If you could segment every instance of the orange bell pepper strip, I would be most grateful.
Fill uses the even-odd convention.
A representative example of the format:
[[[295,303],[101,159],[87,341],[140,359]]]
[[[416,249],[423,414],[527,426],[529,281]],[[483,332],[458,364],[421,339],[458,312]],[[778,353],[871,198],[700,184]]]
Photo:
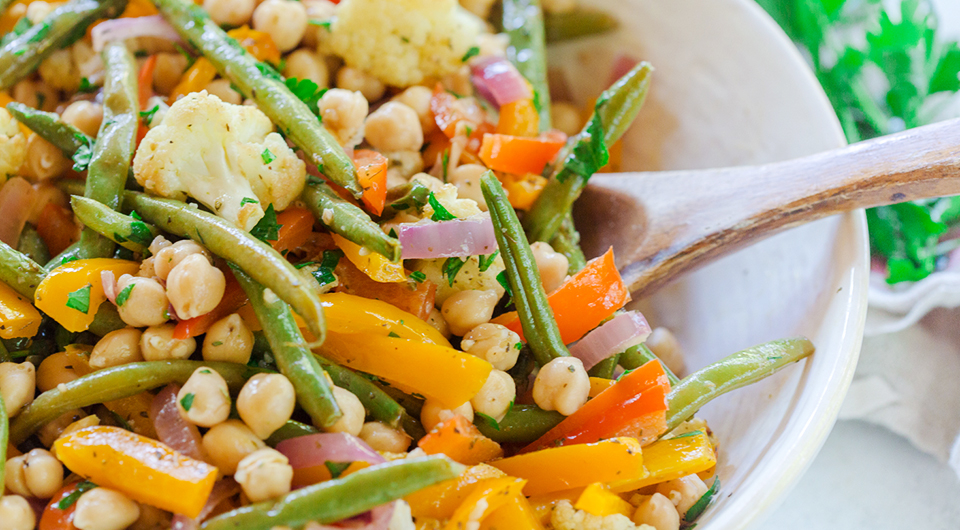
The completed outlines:
[[[445,526],[445,530],[462,530],[474,527],[495,510],[507,504],[512,498],[520,496],[526,481],[509,476],[505,477],[487,479],[478,483],[474,490],[455,511],[453,515]]]
[[[58,459],[72,471],[87,478],[98,485],[116,489],[136,501],[190,517],[197,517],[207,501],[218,475],[218,469],[204,462],[184,456],[158,441],[115,427],[97,426],[85,428],[61,437],[54,444],[54,452]]]
[[[331,234],[335,243],[343,252],[346,258],[369,277],[375,281],[383,283],[406,282],[407,278],[404,272],[402,261],[395,263],[380,254],[360,246],[336,234]]]
[[[239,44],[258,60],[269,62],[277,66],[281,61],[281,53],[271,37],[268,33],[250,28],[246,25],[227,31],[227,35],[237,40]]]
[[[530,173],[522,176],[512,175],[506,175],[500,178],[510,203],[515,209],[524,210],[529,210],[542,191],[546,184],[547,179],[541,176]]]
[[[210,61],[202,57],[197,59],[183,75],[180,81],[171,92],[169,99],[171,103],[188,94],[204,90],[208,84],[214,80],[217,74],[216,69]]]
[[[499,120],[496,127],[496,133],[506,135],[526,137],[536,137],[539,132],[539,115],[532,101],[524,99],[512,102],[501,106],[499,112]]]
[[[314,218],[311,212],[305,208],[292,206],[277,214],[277,223],[281,225],[278,231],[278,240],[268,242],[272,247],[283,255],[289,251],[299,248],[305,244],[312,233]]]
[[[485,436],[471,423],[461,415],[457,414],[440,422],[435,428],[418,442],[418,447],[428,454],[444,454],[455,461],[468,465],[475,465],[503,456],[503,451],[498,443]]]
[[[527,498],[529,504],[538,520],[544,525],[548,525],[551,519],[551,515],[554,508],[560,501],[568,501],[573,505],[585,489],[583,486],[571,489],[551,492],[546,494],[534,495]]]
[[[139,270],[139,263],[130,261],[106,258],[71,261],[51,271],[38,285],[35,295],[35,307],[49,316],[69,331],[74,332],[84,331],[90,326],[100,306],[106,299],[101,280],[101,271],[112,271],[117,279],[124,274],[136,274]]]
[[[53,255],[58,255],[69,246],[79,240],[79,226],[74,222],[72,211],[50,201],[43,209],[37,225],[37,232]]]
[[[630,299],[629,292],[616,267],[612,249],[609,249],[604,255],[589,261],[585,267],[548,296],[548,302],[552,309],[564,343],[569,344],[579,339],[627,303]],[[521,338],[525,340],[520,322],[515,311],[493,319],[494,323],[502,324],[519,334]]]
[[[630,518],[634,510],[633,506],[611,491],[606,485],[599,483],[593,483],[584,489],[574,506],[577,510],[582,510],[592,515],[603,517],[610,515],[620,514]]]
[[[0,338],[8,339],[24,337],[32,337],[37,334],[42,317],[29,300],[4,283],[0,282]]]
[[[374,150],[360,149],[354,151],[353,160],[356,167],[357,177],[363,191],[361,200],[368,211],[378,216],[382,213],[386,200],[388,159]]]
[[[386,336],[370,334],[340,334],[328,331],[327,338],[318,351],[331,360],[347,367],[377,376],[408,392],[414,392],[437,399],[445,406],[451,409],[461,405],[474,397],[486,381],[492,367],[488,361],[445,346]]]
[[[488,168],[513,174],[542,173],[546,165],[553,159],[563,146],[564,142],[549,138],[532,138],[499,134],[485,134],[479,153],[481,159]]]
[[[508,475],[528,479],[524,494],[528,496],[538,495],[587,486],[595,482],[606,483],[617,481],[638,480],[648,475],[643,465],[643,457],[639,443],[635,439],[622,437],[588,444],[581,444],[545,449],[490,462],[490,465],[499,469]]]
[[[75,481],[63,486],[49,501],[41,515],[38,527],[39,530],[78,530],[72,523],[74,513],[76,509],[76,502],[74,502],[64,509],[60,509],[59,505],[61,501],[75,492],[79,486],[80,482]]]
[[[156,439],[157,435],[153,423],[148,416],[154,395],[148,392],[143,392],[125,398],[104,402],[103,405],[119,419],[126,423],[137,434],[150,438]]]
[[[428,280],[413,285],[409,282],[380,283],[372,279],[365,273],[361,271],[348,259],[341,259],[334,271],[340,283],[335,289],[339,292],[353,294],[364,298],[380,300],[416,316],[422,320],[426,320],[435,306],[435,300],[437,288],[436,284]]]
[[[611,483],[610,487],[613,492],[626,492],[708,470],[716,465],[716,453],[707,435],[701,432],[697,432],[668,439],[661,440],[644,447],[644,465],[648,473],[647,477],[634,480],[624,480]]]
[[[538,515],[534,510],[527,499],[521,495],[511,496],[511,500],[493,511],[481,521],[480,530],[544,530],[543,526]]]
[[[403,499],[411,506],[411,512],[414,518],[419,519],[425,518],[440,520],[450,519],[453,513],[484,479],[504,477],[504,473],[497,469],[486,464],[480,464],[469,468],[458,477],[425,488],[411,494]]]
[[[155,67],[157,60],[157,55],[151,55],[144,63],[139,72],[138,77],[138,89],[139,109],[142,111],[146,110],[146,106],[149,99],[153,94],[153,79]],[[138,146],[149,130],[141,118],[138,122],[137,138],[136,142]]]
[[[64,351],[70,361],[71,368],[77,375],[81,377],[93,372],[93,369],[90,367],[89,362],[93,347],[89,345],[79,344],[72,344],[65,346]]]
[[[174,338],[180,340],[201,335],[207,332],[213,324],[237,311],[248,302],[247,296],[231,272],[224,270],[224,275],[226,282],[224,294],[217,306],[209,313],[185,320],[181,320],[176,324],[173,335]]]
[[[594,398],[615,384],[617,380],[597,377],[589,377],[590,387],[589,397]]]
[[[592,399],[520,452],[529,452],[542,448],[593,442],[617,436],[631,436],[637,438],[641,444],[652,442],[666,430],[665,416],[667,408],[665,397],[671,388],[659,360],[653,360],[624,375],[615,384]]]
[[[451,347],[449,341],[432,326],[418,317],[380,300],[370,299],[345,293],[329,293],[320,296],[327,328],[331,332],[343,334],[372,334],[387,336],[392,333],[400,338]]]

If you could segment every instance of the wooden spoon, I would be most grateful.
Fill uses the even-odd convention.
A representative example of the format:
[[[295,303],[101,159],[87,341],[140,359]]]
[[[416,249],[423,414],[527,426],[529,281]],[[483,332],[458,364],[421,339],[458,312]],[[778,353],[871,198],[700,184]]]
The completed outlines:
[[[638,295],[649,294],[681,274],[704,265],[717,258],[783,230],[842,212],[926,198],[960,194],[960,118],[914,129],[814,155],[772,164],[717,169],[594,175],[573,212],[586,256],[596,256],[613,246],[622,276],[632,292]]]

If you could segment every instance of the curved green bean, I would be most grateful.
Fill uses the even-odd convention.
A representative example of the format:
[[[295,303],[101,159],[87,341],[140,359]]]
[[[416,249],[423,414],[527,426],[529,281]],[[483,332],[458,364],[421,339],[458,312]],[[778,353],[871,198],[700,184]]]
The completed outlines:
[[[19,251],[0,241],[0,281],[8,285],[20,294],[32,300],[37,287],[46,274],[44,268]]]
[[[686,377],[673,387],[667,397],[667,428],[668,432],[690,418],[702,407],[715,398],[730,391],[756,382],[775,373],[790,363],[796,362],[812,354],[816,347],[805,337],[772,341],[737,352]]]
[[[582,8],[577,8],[571,11],[563,13],[552,13],[544,15],[544,24],[546,43],[552,43],[584,37],[597,35],[609,32],[617,28],[618,24],[617,19],[609,14],[598,10]]]
[[[80,259],[80,247],[79,242],[75,242],[68,247],[58,255],[53,257],[51,260],[44,265],[44,269],[48,272],[64,264],[74,260]]]
[[[263,327],[263,331],[269,343],[280,372],[288,378],[294,387],[298,402],[310,416],[316,426],[326,428],[330,427],[342,417],[342,413],[333,395],[333,390],[322,369],[310,350],[295,321],[288,305],[269,293],[266,288],[237,267],[232,267],[234,275],[245,292],[256,315]]]
[[[248,378],[262,371],[245,365],[223,362],[176,361],[137,362],[99,370],[42,393],[21,411],[13,420],[10,427],[10,442],[17,445],[46,424],[70,410],[131,396],[141,392],[175,382],[183,385],[197,368],[206,367],[215,370],[223,376],[232,391],[239,391]]]
[[[312,426],[293,420],[288,420],[284,425],[272,433],[265,441],[266,444],[274,448],[280,443],[286,440],[302,436],[319,433],[320,431]]]
[[[400,261],[401,248],[398,240],[385,234],[380,228],[363,210],[340,197],[330,186],[321,181],[312,181],[307,184],[301,196],[307,206],[318,220],[331,231],[340,235],[346,239],[386,257],[394,262]]]
[[[535,260],[518,218],[500,183],[490,170],[481,177],[481,188],[493,222],[494,231],[505,267],[505,273],[513,294],[513,298],[527,343],[540,367],[557,357],[570,355],[562,339],[542,284]]]
[[[382,218],[390,218],[401,212],[407,212],[413,209],[419,213],[428,202],[428,198],[431,190],[417,180],[412,180],[407,183],[390,189],[387,193],[386,204],[382,213]]]
[[[369,467],[343,477],[318,483],[292,492],[275,501],[263,502],[240,508],[209,519],[201,525],[201,530],[267,530],[282,525],[300,529],[310,521],[325,524],[343,520],[400,498],[431,485],[454,478],[467,468],[442,455],[434,455],[421,458],[398,460]]]
[[[502,5],[502,28],[509,38],[507,58],[516,66],[518,70],[531,84],[535,92],[534,99],[539,115],[539,128],[542,133],[551,129],[549,87],[547,78],[546,55],[546,45],[543,15],[539,0],[503,0]]]
[[[154,238],[160,234],[159,230],[155,227],[133,217],[117,212],[94,200],[78,196],[71,196],[71,205],[74,213],[85,226],[108,238],[127,249],[144,254]]]
[[[621,354],[617,353],[601,361],[592,367],[588,372],[589,376],[607,379],[612,379],[617,365],[618,365]]]
[[[359,198],[362,194],[353,163],[331,134],[323,126],[307,105],[291,92],[277,74],[268,70],[211,20],[205,11],[194,3],[181,0],[152,0],[160,12],[182,37],[203,54],[216,68],[219,73],[233,84],[241,93],[255,101],[257,105],[306,155],[308,163],[313,163],[329,178]]]
[[[5,44],[0,50],[0,90],[6,90],[32,73],[46,57],[55,51],[71,45],[85,34],[88,25],[96,20],[114,18],[126,8],[127,0],[72,0],[57,7],[42,20]]]
[[[26,224],[21,232],[17,247],[18,252],[22,253],[35,262],[46,263],[51,257],[46,244],[33,226]]]
[[[572,275],[584,268],[587,261],[583,252],[580,246],[580,235],[575,226],[572,213],[568,212],[565,216],[560,225],[556,234],[550,239],[549,243],[554,250],[566,256],[568,260],[568,274]]]
[[[61,150],[65,156],[72,157],[81,146],[93,144],[93,139],[75,127],[63,121],[58,114],[38,110],[17,102],[11,102],[5,107],[17,121],[26,126],[39,136]]]
[[[644,344],[639,344],[628,349],[620,355],[619,364],[626,370],[633,370],[652,360],[657,360],[661,365],[666,375],[671,386],[672,387],[678,384],[680,380],[665,363],[661,360]]]
[[[220,257],[238,265],[257,282],[270,289],[281,299],[288,303],[302,317],[317,340],[322,342],[325,332],[322,308],[318,294],[305,282],[305,278],[282,256],[267,244],[255,238],[235,225],[215,215],[178,201],[156,198],[141,193],[128,191],[124,195],[124,207],[138,212],[147,221],[167,232],[192,239]]]
[[[478,418],[475,423],[481,433],[499,443],[507,443],[528,444],[538,439],[562,421],[566,417],[555,411],[545,411],[534,405],[521,405],[517,404],[512,407],[498,425],[499,430]]]

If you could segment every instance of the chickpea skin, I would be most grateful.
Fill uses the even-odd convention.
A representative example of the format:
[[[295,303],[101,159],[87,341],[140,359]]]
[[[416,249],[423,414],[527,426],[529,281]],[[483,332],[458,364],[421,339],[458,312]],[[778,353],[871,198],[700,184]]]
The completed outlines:
[[[7,488],[18,495],[43,499],[51,498],[63,486],[63,466],[50,452],[44,449],[36,448],[24,455],[9,459],[6,464],[4,481]]]
[[[653,495],[644,499],[637,508],[632,517],[633,522],[638,525],[649,525],[653,527],[657,530],[678,530],[680,523],[679,513],[673,503],[666,497],[660,493],[654,493]]]
[[[494,290],[465,290],[451,296],[444,301],[441,308],[441,312],[452,334],[461,337],[472,329],[490,320],[499,298]]]
[[[28,361],[21,363],[6,362],[0,364],[0,394],[4,401],[8,419],[16,416],[22,408],[33,401],[35,391],[36,377],[34,365]]]
[[[163,325],[148,327],[142,334],[140,341],[140,351],[144,359],[148,361],[180,360],[189,358],[196,349],[196,339],[192,337],[184,339],[175,339],[173,335],[176,325],[171,322]]]
[[[203,435],[202,445],[210,460],[224,475],[234,475],[241,460],[248,455],[266,446],[263,441],[259,438],[241,420],[228,420],[213,427]]]
[[[241,418],[259,438],[266,439],[289,420],[295,408],[296,400],[294,387],[286,377],[280,374],[256,374],[246,382],[241,390],[237,399],[237,409]]]
[[[178,317],[183,320],[206,314],[214,309],[219,303],[225,291],[225,278],[223,272],[212,266],[204,256],[197,254],[193,254],[185,258],[171,270],[167,278],[167,296]]]
[[[33,530],[36,524],[36,516],[28,501],[20,495],[5,495],[0,498],[0,529],[5,530]]]
[[[547,242],[538,242],[531,243],[531,249],[534,256],[544,289],[547,293],[551,293],[564,283],[566,277],[568,272],[569,264],[568,259],[562,254],[555,252],[553,248]]]
[[[42,361],[36,372],[36,383],[38,388],[43,392],[56,388],[59,384],[64,384],[74,380],[79,377],[73,369],[71,360],[65,352],[59,352],[49,356]]]
[[[227,420],[230,414],[231,402],[226,382],[220,374],[213,370],[205,367],[200,367],[193,373],[181,389],[177,397],[177,407],[182,417],[193,424],[203,427],[212,427]]]
[[[341,146],[356,145],[362,142],[364,122],[368,109],[368,103],[361,93],[338,88],[334,88],[327,91],[320,99],[319,108],[324,125],[337,139]]]
[[[687,512],[709,489],[700,477],[694,473],[690,475],[662,483],[657,486],[656,491],[664,496],[672,502],[681,518],[685,516]]]
[[[478,392],[470,401],[475,413],[483,413],[499,422],[505,416],[516,396],[516,387],[512,376],[502,370],[492,370],[484,384]]]
[[[207,12],[213,21],[219,25],[240,26],[249,22],[256,6],[255,0],[203,0],[203,7]]]
[[[580,359],[573,357],[559,357],[552,360],[541,368],[534,382],[533,393],[533,399],[538,406],[545,410],[555,410],[566,416],[573,414],[587,401],[590,388],[589,377]]]
[[[252,24],[254,29],[268,33],[281,52],[287,52],[297,47],[307,30],[308,20],[306,9],[300,2],[289,0],[266,0],[257,6],[252,15]]]
[[[420,418],[423,426],[428,431],[433,430],[440,422],[458,414],[465,417],[471,423],[474,418],[474,412],[470,401],[452,409],[447,408],[437,400],[428,397],[425,401],[421,410]]]
[[[183,73],[187,67],[187,59],[179,53],[158,53],[154,70],[153,85],[157,92],[164,95],[169,95],[180,81]]]
[[[27,146],[26,159],[21,170],[24,175],[35,181],[42,181],[59,175],[72,167],[72,163],[59,149],[36,134],[31,132],[27,140]]]
[[[109,333],[100,339],[91,352],[89,361],[90,367],[96,370],[136,362],[143,361],[144,357],[141,354],[140,344],[142,332],[135,328],[124,328]]]
[[[246,364],[250,359],[254,344],[254,338],[253,333],[238,314],[234,313],[215,322],[206,333],[203,344],[202,353],[204,361],[220,361]]]
[[[205,87],[208,93],[217,97],[226,103],[237,105],[241,104],[243,99],[240,93],[233,89],[229,80],[225,79],[217,79],[211,82]]]
[[[137,327],[158,326],[168,321],[169,302],[164,288],[156,279],[133,276],[126,274],[120,277],[117,286],[117,297],[116,301],[120,317],[129,326]]]
[[[140,517],[140,508],[138,504],[119,491],[103,487],[97,487],[83,493],[76,502],[76,508],[73,518],[73,525],[80,530],[123,530],[135,522]]]
[[[515,332],[499,324],[485,323],[474,328],[464,336],[460,346],[463,351],[484,359],[491,363],[498,370],[509,370],[515,365],[519,355],[521,342],[519,335]]]
[[[333,386],[333,394],[335,399],[342,412],[341,418],[330,427],[326,429],[329,432],[342,432],[357,436],[363,427],[366,414],[365,410],[359,399],[354,394],[347,390],[340,387]]]
[[[358,436],[372,448],[377,451],[396,453],[403,453],[409,448],[412,438],[403,432],[378,421],[373,421],[364,424]]]
[[[480,179],[487,170],[487,168],[479,164],[465,164],[457,167],[449,173],[448,181],[456,186],[458,191],[458,197],[467,198],[474,200],[482,211],[488,210],[480,185]]]
[[[151,243],[150,250],[154,257],[154,269],[157,277],[163,280],[167,279],[170,272],[186,258],[197,253],[209,260],[210,256],[207,250],[191,240],[183,240],[171,243],[161,236],[159,236]]]
[[[243,458],[238,465],[234,478],[241,486],[244,492],[251,502],[259,502],[278,497],[287,493],[291,490],[291,484],[293,476],[293,469],[286,456],[272,448],[263,448]]]
[[[286,58],[286,65],[283,71],[284,76],[288,78],[293,77],[300,79],[308,79],[316,83],[321,89],[329,86],[329,70],[326,62],[323,57],[312,51],[301,48],[290,53]]]
[[[427,86],[411,86],[393,98],[394,101],[404,104],[415,111],[420,122],[423,134],[428,134],[437,129],[435,118],[431,109],[430,104],[432,97],[432,92]]]
[[[423,135],[419,119],[415,110],[399,102],[390,101],[383,105],[368,116],[366,120],[365,131],[366,139],[376,149],[383,152],[404,151],[418,151],[423,143]]]
[[[72,103],[66,107],[61,115],[63,121],[76,127],[89,136],[96,138],[103,118],[103,108],[101,104],[95,102],[80,100]]]
[[[385,85],[378,79],[356,68],[350,67],[343,67],[337,72],[336,81],[337,87],[351,91],[357,91],[361,93],[368,102],[376,101],[383,97],[386,89]]]

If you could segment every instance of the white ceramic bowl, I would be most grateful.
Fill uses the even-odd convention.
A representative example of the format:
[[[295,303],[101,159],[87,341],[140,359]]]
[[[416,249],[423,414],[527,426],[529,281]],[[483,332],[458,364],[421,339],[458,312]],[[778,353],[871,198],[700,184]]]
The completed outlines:
[[[675,330],[688,355],[688,365],[694,370],[740,349],[772,339],[796,335],[807,335],[818,347],[813,357],[753,386],[725,395],[701,411],[719,438],[721,497],[704,515],[698,527],[704,530],[729,530],[750,527],[780,502],[815,456],[832,427],[857,362],[866,310],[868,255],[865,217],[860,211],[794,229],[728,257],[673,284],[642,304],[653,322]],[[564,69],[572,95],[581,102],[597,95],[608,78],[613,57],[619,52],[652,62],[656,70],[646,106],[625,141],[625,170],[671,170],[754,164],[792,158],[843,145],[842,131],[821,88],[790,41],[752,0],[595,0],[595,5],[618,15],[622,26],[615,35],[564,44],[551,49],[551,66]]]

